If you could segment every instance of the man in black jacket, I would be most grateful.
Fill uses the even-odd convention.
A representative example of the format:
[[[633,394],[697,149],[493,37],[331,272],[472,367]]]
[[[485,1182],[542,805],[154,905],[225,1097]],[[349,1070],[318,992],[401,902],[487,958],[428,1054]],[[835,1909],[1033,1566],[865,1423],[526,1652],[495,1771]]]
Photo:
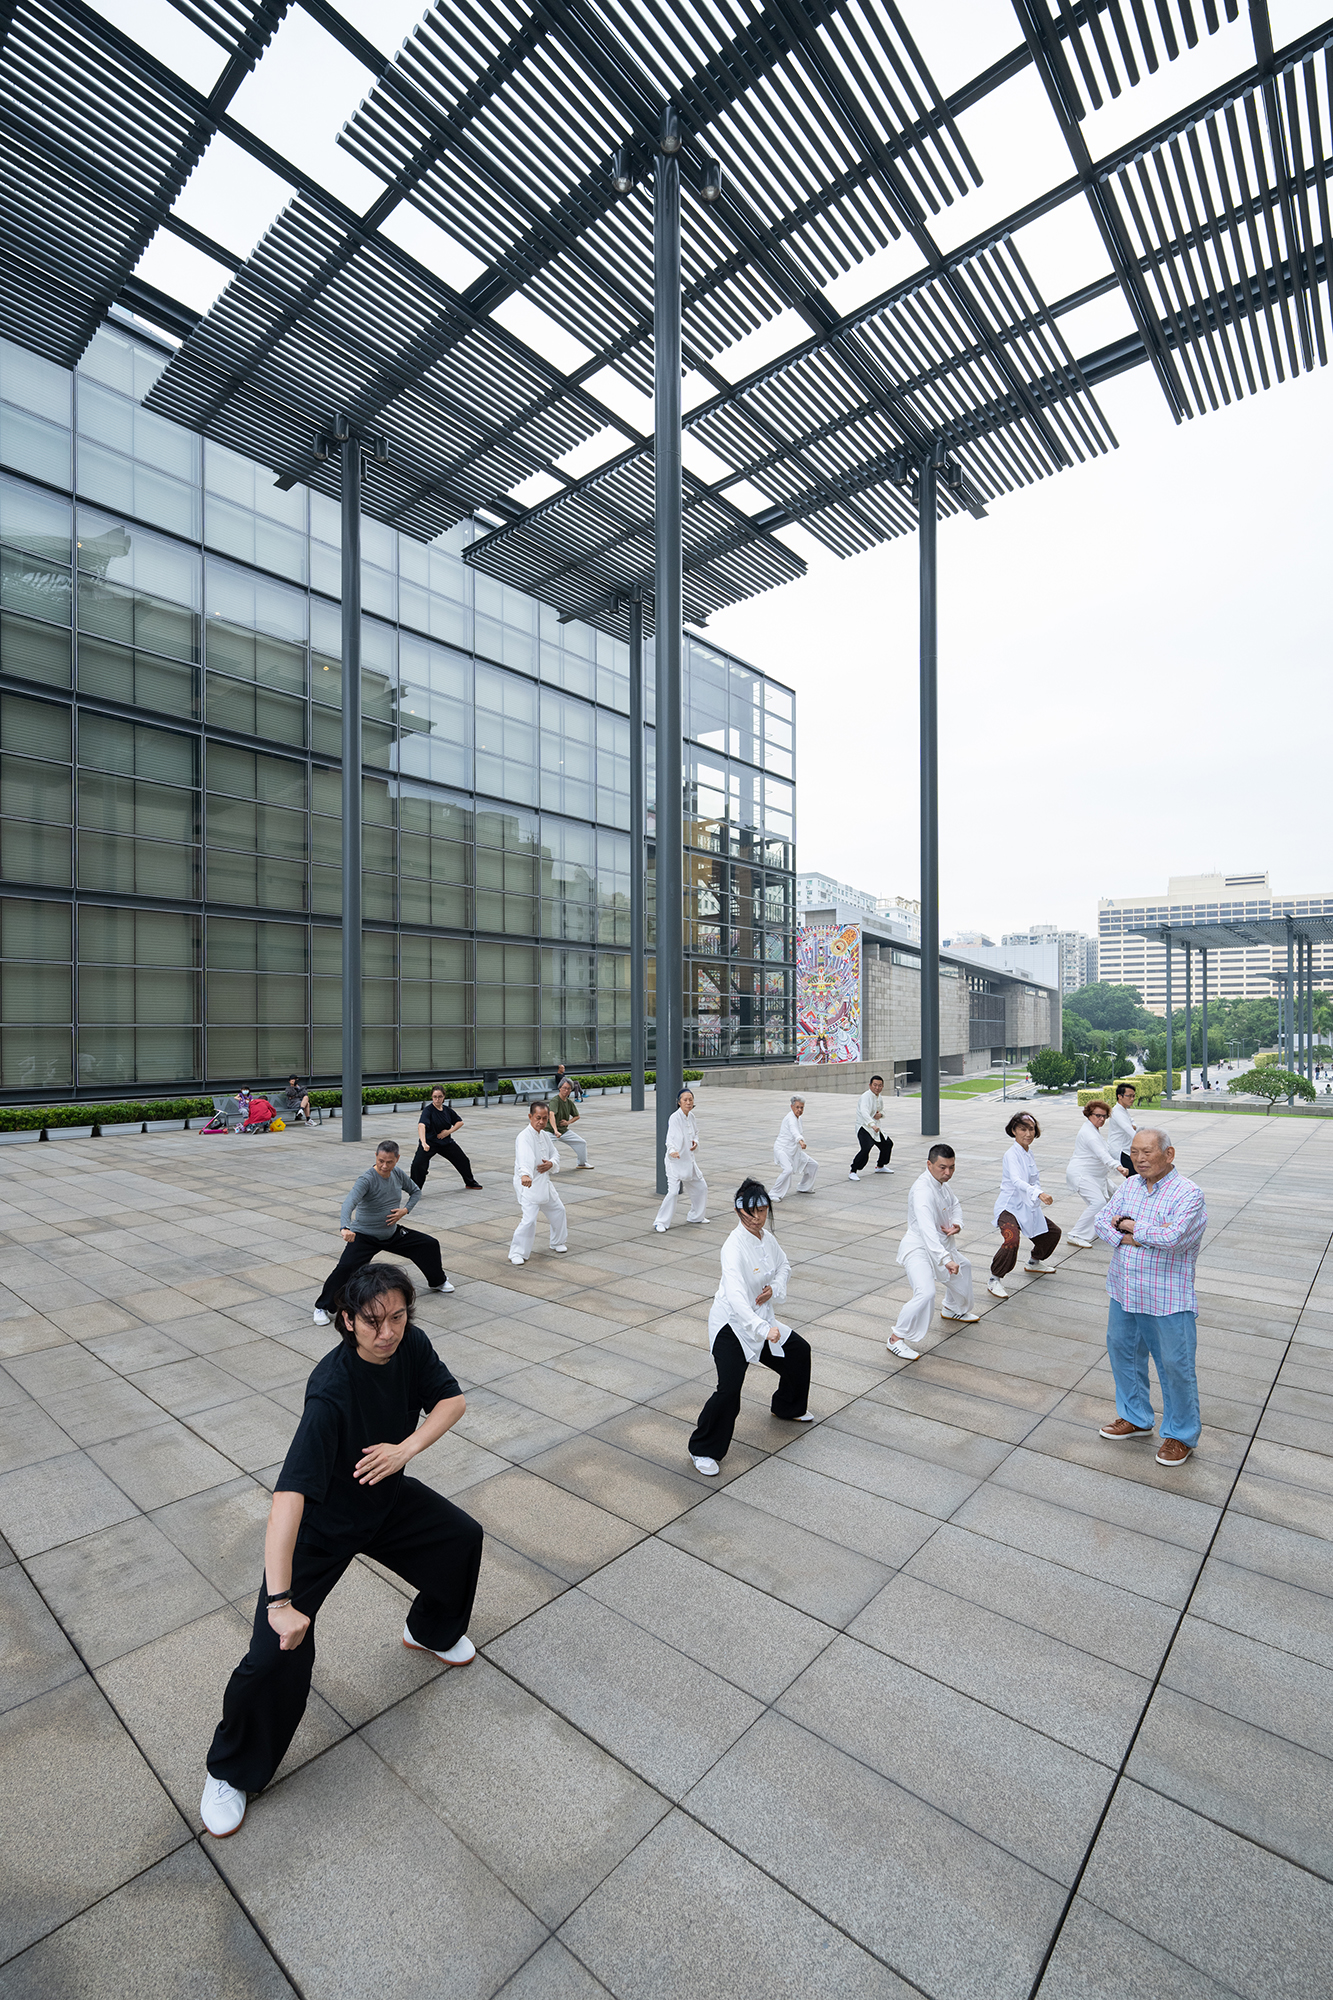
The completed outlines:
[[[444,1157],[457,1169],[466,1189],[479,1191],[481,1184],[476,1181],[468,1158],[452,1135],[462,1128],[462,1120],[446,1100],[443,1087],[435,1086],[428,1102],[422,1106],[418,1127],[419,1144],[409,1174],[419,1188],[424,1188],[432,1156]]]

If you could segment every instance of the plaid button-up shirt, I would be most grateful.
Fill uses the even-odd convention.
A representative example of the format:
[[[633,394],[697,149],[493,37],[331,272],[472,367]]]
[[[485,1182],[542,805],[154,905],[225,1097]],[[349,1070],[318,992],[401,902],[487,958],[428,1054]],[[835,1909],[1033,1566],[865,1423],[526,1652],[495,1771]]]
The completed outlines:
[[[1207,1220],[1204,1197],[1200,1188],[1173,1168],[1152,1185],[1136,1174],[1103,1207],[1095,1224],[1099,1237],[1116,1246],[1107,1275],[1107,1292],[1127,1312],[1163,1317],[1198,1310],[1193,1275]],[[1120,1218],[1133,1218],[1136,1242],[1128,1244],[1114,1225]]]

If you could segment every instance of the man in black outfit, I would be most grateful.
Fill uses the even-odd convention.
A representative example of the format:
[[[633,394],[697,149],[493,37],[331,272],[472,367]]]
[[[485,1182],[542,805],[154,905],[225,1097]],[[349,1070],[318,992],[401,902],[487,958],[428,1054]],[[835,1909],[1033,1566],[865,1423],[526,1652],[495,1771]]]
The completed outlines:
[[[250,1793],[263,1790],[284,1758],[306,1707],[315,1655],[314,1624],[319,1608],[358,1554],[370,1556],[418,1588],[403,1629],[403,1645],[460,1666],[476,1657],[467,1633],[480,1569],[483,1531],[476,1521],[431,1488],[404,1476],[404,1466],[456,1424],[466,1407],[458,1384],[422,1330],[409,1321],[416,1293],[405,1271],[392,1265],[362,1266],[345,1283],[338,1315],[341,1344],[318,1364],[308,1380],[303,1414],[276,1484],[265,1541],[265,1566],[249,1652],[230,1678],[208,1757],[201,1815],[208,1832],[223,1838],[240,1828]]]
[[[442,1086],[435,1086],[428,1102],[422,1105],[418,1129],[419,1144],[410,1171],[410,1177],[418,1187],[424,1189],[431,1156],[446,1158],[458,1170],[466,1189],[480,1191],[481,1185],[475,1178],[468,1158],[452,1136],[453,1131],[461,1129],[463,1121],[447,1101]]]

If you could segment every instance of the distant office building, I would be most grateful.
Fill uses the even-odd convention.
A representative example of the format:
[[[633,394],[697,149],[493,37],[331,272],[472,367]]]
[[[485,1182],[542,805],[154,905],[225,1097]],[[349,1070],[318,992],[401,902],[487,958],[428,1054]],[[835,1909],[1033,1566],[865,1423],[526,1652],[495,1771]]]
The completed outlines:
[[[797,910],[835,905],[884,918],[914,939],[920,939],[921,909],[920,901],[900,896],[879,896],[838,881],[822,873],[803,873],[796,876]]]
[[[955,932],[951,938],[942,940],[942,946],[961,949],[992,948],[995,942],[984,933],[977,930],[964,930]]]
[[[1031,981],[1062,994],[1060,947],[1054,938],[1039,940],[1035,943],[967,945],[961,946],[956,938],[947,942],[948,948],[964,950],[972,960],[984,964],[1005,975]]]
[[[919,941],[921,932],[921,905],[919,899],[896,897],[876,897],[874,906],[877,914],[888,919],[903,929],[913,938]]]
[[[1060,986],[1062,994],[1071,993],[1098,980],[1098,941],[1080,932],[1060,930],[1053,924],[1033,924],[1026,932],[1005,934],[1001,941],[1003,947],[1030,948],[1053,944],[1058,948]]]
[[[1170,877],[1165,896],[1113,897],[1099,900],[1098,976],[1101,981],[1136,987],[1149,1011],[1165,1015],[1165,947],[1127,933],[1146,925],[1242,921],[1285,917],[1333,916],[1333,892],[1283,896],[1272,895],[1267,871],[1230,875],[1216,874]],[[1284,947],[1238,947],[1209,953],[1210,997],[1257,999],[1274,998],[1273,971],[1287,970]],[[1313,944],[1313,977],[1316,985],[1333,985],[1333,944]],[[1173,970],[1173,1005],[1184,1005],[1184,965],[1178,952]]]

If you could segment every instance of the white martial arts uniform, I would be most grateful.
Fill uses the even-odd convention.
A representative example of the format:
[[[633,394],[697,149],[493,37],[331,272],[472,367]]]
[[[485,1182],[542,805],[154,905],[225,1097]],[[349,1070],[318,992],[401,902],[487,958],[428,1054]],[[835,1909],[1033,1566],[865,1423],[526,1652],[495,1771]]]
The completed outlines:
[[[773,1352],[781,1356],[790,1330],[775,1318],[772,1301],[785,1302],[791,1265],[776,1237],[768,1230],[758,1239],[739,1222],[721,1250],[721,1279],[710,1310],[708,1323],[710,1352],[721,1330],[729,1325],[750,1363],[758,1362],[775,1327],[781,1332],[781,1340],[771,1343]],[[754,1298],[766,1286],[771,1288],[773,1300],[757,1306]]]
[[[957,1238],[943,1236],[944,1227],[962,1223],[962,1209],[950,1187],[937,1181],[928,1171],[923,1171],[909,1190],[908,1228],[899,1245],[897,1260],[913,1283],[913,1297],[902,1306],[892,1332],[914,1347],[929,1325],[934,1306],[937,1281],[945,1280],[943,1312],[959,1316],[973,1311],[971,1262],[956,1249]],[[945,1272],[946,1260],[958,1263],[957,1276]]]
[[[553,1251],[565,1246],[567,1239],[567,1213],[553,1182],[560,1165],[555,1134],[548,1128],[539,1132],[529,1124],[518,1133],[515,1144],[514,1186],[520,1209],[520,1221],[511,1241],[509,1255],[511,1259],[529,1257],[532,1252],[538,1213],[545,1210],[550,1232],[550,1244]],[[548,1159],[552,1164],[549,1173],[538,1173],[538,1163]],[[521,1183],[524,1175],[530,1176],[531,1185],[526,1187]]]
[[[774,1160],[781,1170],[769,1191],[774,1202],[781,1201],[790,1190],[794,1177],[797,1193],[812,1191],[819,1165],[804,1147],[801,1119],[790,1109],[784,1118],[774,1145]]]
[[[690,1203],[687,1220],[696,1224],[704,1219],[707,1195],[707,1184],[696,1163],[698,1155],[691,1149],[697,1144],[698,1132],[694,1113],[686,1114],[679,1108],[670,1116],[665,1149],[665,1164],[668,1187],[654,1226],[660,1229],[669,1228],[674,1216],[677,1199],[683,1187],[689,1189]]]
[[[1112,1107],[1106,1127],[1104,1143],[1117,1163],[1121,1164],[1121,1155],[1130,1156],[1135,1128],[1127,1110],[1118,1102]]]
[[[1110,1195],[1121,1182],[1118,1156],[1109,1149],[1090,1119],[1081,1120],[1072,1157],[1066,1170],[1066,1183],[1086,1204],[1071,1232],[1071,1240],[1091,1242],[1096,1217]]]
[[[1045,1233],[1047,1222],[1039,1198],[1041,1191],[1039,1169],[1031,1154],[1015,1141],[1008,1148],[1002,1159],[1002,1185],[994,1207],[993,1221],[997,1227],[1001,1213],[1007,1210],[1013,1215],[1023,1233],[1032,1238]]]

